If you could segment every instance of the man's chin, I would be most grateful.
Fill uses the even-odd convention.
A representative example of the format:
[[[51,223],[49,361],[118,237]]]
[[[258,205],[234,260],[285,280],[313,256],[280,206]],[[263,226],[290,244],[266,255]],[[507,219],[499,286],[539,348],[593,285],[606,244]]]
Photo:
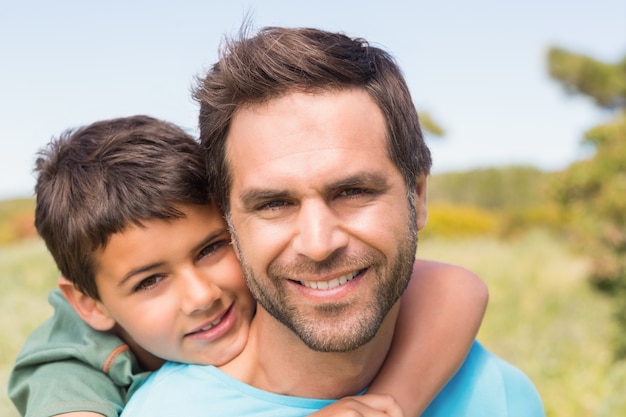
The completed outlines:
[[[319,314],[303,315],[299,317],[307,317],[307,322],[289,323],[285,323],[303,342],[307,346],[311,349],[318,352],[347,352],[354,351],[372,340],[381,324],[379,320],[374,317],[361,317],[355,320],[358,316],[358,312],[349,312],[344,310],[341,314],[330,315],[328,314]]]

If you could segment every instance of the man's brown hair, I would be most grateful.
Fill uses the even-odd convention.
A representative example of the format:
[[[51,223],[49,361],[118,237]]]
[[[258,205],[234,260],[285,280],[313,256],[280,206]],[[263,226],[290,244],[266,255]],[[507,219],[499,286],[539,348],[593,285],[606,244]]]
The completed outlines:
[[[226,39],[221,48],[219,61],[202,77],[197,80],[193,96],[200,104],[199,126],[201,143],[207,154],[207,166],[211,189],[219,205],[225,212],[229,212],[228,198],[231,182],[226,152],[226,140],[233,115],[238,108],[248,105],[259,104],[292,92],[320,93],[325,91],[358,88],[364,89],[380,107],[386,121],[389,156],[401,172],[409,190],[415,190],[417,176],[429,173],[431,164],[430,152],[423,139],[416,111],[410,93],[400,69],[391,55],[379,48],[369,45],[365,40],[344,35],[311,28],[289,28],[269,27],[261,29],[255,36],[248,36],[245,25],[237,39]]]

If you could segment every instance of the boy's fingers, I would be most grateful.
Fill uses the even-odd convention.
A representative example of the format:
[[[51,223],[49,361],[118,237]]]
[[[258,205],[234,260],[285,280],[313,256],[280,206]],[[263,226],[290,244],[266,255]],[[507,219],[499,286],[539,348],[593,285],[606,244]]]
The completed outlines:
[[[360,396],[345,397],[330,405],[311,415],[311,417],[405,417],[399,405],[391,395],[379,394],[367,394]]]
[[[352,397],[369,408],[384,413],[380,415],[392,417],[404,417],[403,411],[395,399],[391,395],[385,394],[364,394],[366,395]],[[369,416],[370,414],[364,414],[364,416]],[[379,414],[371,414],[373,416]]]

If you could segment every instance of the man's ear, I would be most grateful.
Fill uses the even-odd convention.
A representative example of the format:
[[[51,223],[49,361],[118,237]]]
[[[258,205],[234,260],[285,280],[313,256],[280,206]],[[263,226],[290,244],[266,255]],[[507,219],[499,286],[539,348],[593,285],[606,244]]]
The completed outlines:
[[[418,231],[422,231],[426,224],[428,215],[427,202],[427,174],[421,174],[416,180],[416,199],[415,203],[416,215],[417,227]]]
[[[68,302],[74,309],[81,319],[95,329],[101,331],[108,331],[112,329],[116,323],[114,319],[110,317],[109,313],[105,306],[99,301],[85,294],[77,289],[72,282],[62,276],[58,281],[58,285],[64,296]]]

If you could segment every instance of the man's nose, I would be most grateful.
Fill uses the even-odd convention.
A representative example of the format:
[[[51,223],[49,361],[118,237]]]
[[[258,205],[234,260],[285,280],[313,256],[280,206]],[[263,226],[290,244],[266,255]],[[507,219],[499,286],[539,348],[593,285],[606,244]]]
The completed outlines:
[[[302,202],[297,219],[297,228],[293,243],[293,247],[298,254],[303,255],[314,261],[322,261],[328,258],[331,254],[347,245],[349,237],[343,227],[341,220],[328,204],[324,201],[318,200]]]
[[[181,309],[185,314],[190,315],[198,311],[205,311],[211,308],[214,302],[220,298],[222,294],[220,287],[215,285],[211,279],[196,268],[191,268],[183,272],[178,281],[179,288]]]

